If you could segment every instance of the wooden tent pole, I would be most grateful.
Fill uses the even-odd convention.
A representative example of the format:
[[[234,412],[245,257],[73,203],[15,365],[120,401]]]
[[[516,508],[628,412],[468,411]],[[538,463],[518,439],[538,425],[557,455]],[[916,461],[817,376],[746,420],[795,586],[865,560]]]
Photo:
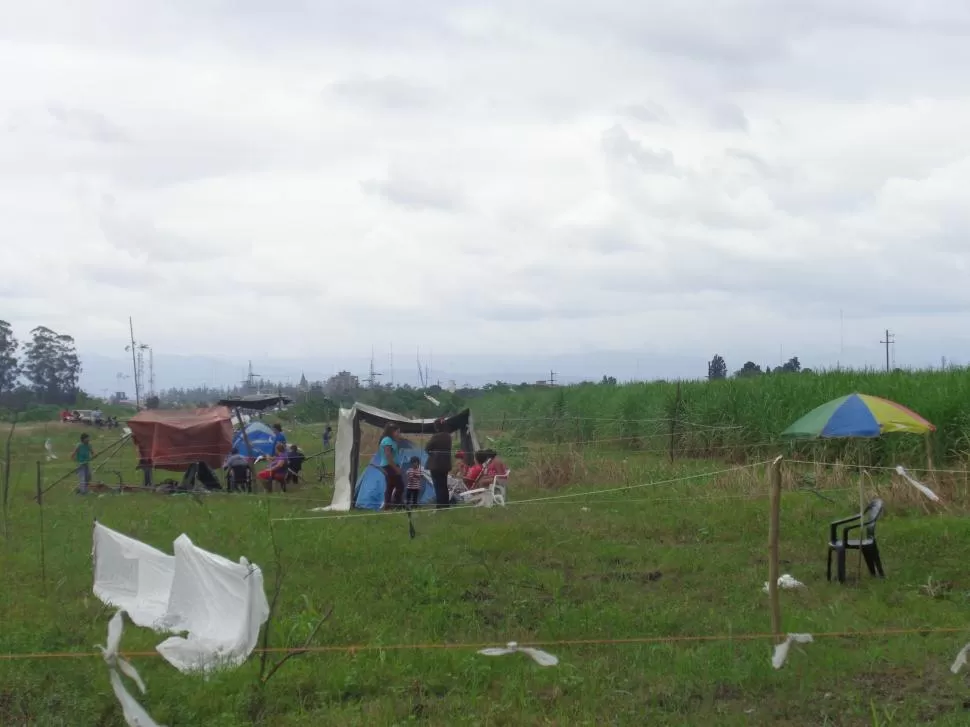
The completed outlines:
[[[238,407],[234,409],[240,428],[243,438],[250,456],[246,458],[253,484],[255,485],[257,479],[253,462],[251,458],[253,451],[251,444],[246,431],[246,426],[242,419],[240,410]]]
[[[772,463],[770,467],[769,492],[770,497],[769,526],[769,572],[768,589],[770,606],[771,626],[776,645],[782,641],[782,626],[780,602],[778,587],[780,564],[779,556],[780,534],[780,505],[782,480],[781,473],[782,456],[778,456]]]

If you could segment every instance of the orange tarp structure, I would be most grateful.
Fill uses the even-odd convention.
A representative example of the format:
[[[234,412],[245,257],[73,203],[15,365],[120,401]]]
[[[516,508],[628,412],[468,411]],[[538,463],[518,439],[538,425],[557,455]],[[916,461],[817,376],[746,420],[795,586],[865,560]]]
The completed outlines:
[[[231,450],[233,432],[229,409],[224,406],[191,410],[146,410],[138,413],[127,422],[141,459],[160,469],[183,471],[193,463],[202,462],[215,469],[221,468]]]

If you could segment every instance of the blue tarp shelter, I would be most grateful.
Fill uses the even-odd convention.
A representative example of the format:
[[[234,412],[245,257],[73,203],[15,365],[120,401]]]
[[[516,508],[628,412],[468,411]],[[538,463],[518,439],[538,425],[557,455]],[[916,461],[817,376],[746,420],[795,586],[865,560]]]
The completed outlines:
[[[253,451],[251,453],[246,444],[246,440],[241,431],[235,433],[233,440],[233,447],[243,456],[255,458],[259,456],[273,457],[274,452],[275,432],[263,422],[257,421],[248,424],[245,428],[245,432]]]
[[[384,502],[386,479],[383,471],[378,465],[381,453],[377,453],[363,470],[358,479],[355,490],[354,507],[373,510],[379,510]],[[402,440],[399,444],[399,453],[397,462],[401,468],[407,470],[411,458],[417,456],[420,460],[423,468],[427,459],[427,453],[420,447],[407,440]],[[435,491],[430,479],[427,475],[424,481],[423,488],[419,496],[419,504],[435,504]]]

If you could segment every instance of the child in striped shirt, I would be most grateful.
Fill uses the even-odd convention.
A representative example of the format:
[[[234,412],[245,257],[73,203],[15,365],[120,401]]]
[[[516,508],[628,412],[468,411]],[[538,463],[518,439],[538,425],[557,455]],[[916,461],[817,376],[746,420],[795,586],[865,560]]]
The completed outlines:
[[[422,488],[424,477],[419,458],[415,456],[410,459],[409,464],[409,468],[406,474],[406,494],[405,496],[407,505],[417,505],[420,493]]]

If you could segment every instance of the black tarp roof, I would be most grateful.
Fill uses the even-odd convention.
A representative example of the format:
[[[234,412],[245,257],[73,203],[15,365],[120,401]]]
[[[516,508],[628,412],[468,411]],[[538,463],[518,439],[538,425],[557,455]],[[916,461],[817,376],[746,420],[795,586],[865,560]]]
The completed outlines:
[[[261,411],[292,403],[292,400],[288,397],[280,395],[261,395],[257,394],[238,397],[232,397],[220,400],[217,404],[234,409],[245,409],[257,411]]]

